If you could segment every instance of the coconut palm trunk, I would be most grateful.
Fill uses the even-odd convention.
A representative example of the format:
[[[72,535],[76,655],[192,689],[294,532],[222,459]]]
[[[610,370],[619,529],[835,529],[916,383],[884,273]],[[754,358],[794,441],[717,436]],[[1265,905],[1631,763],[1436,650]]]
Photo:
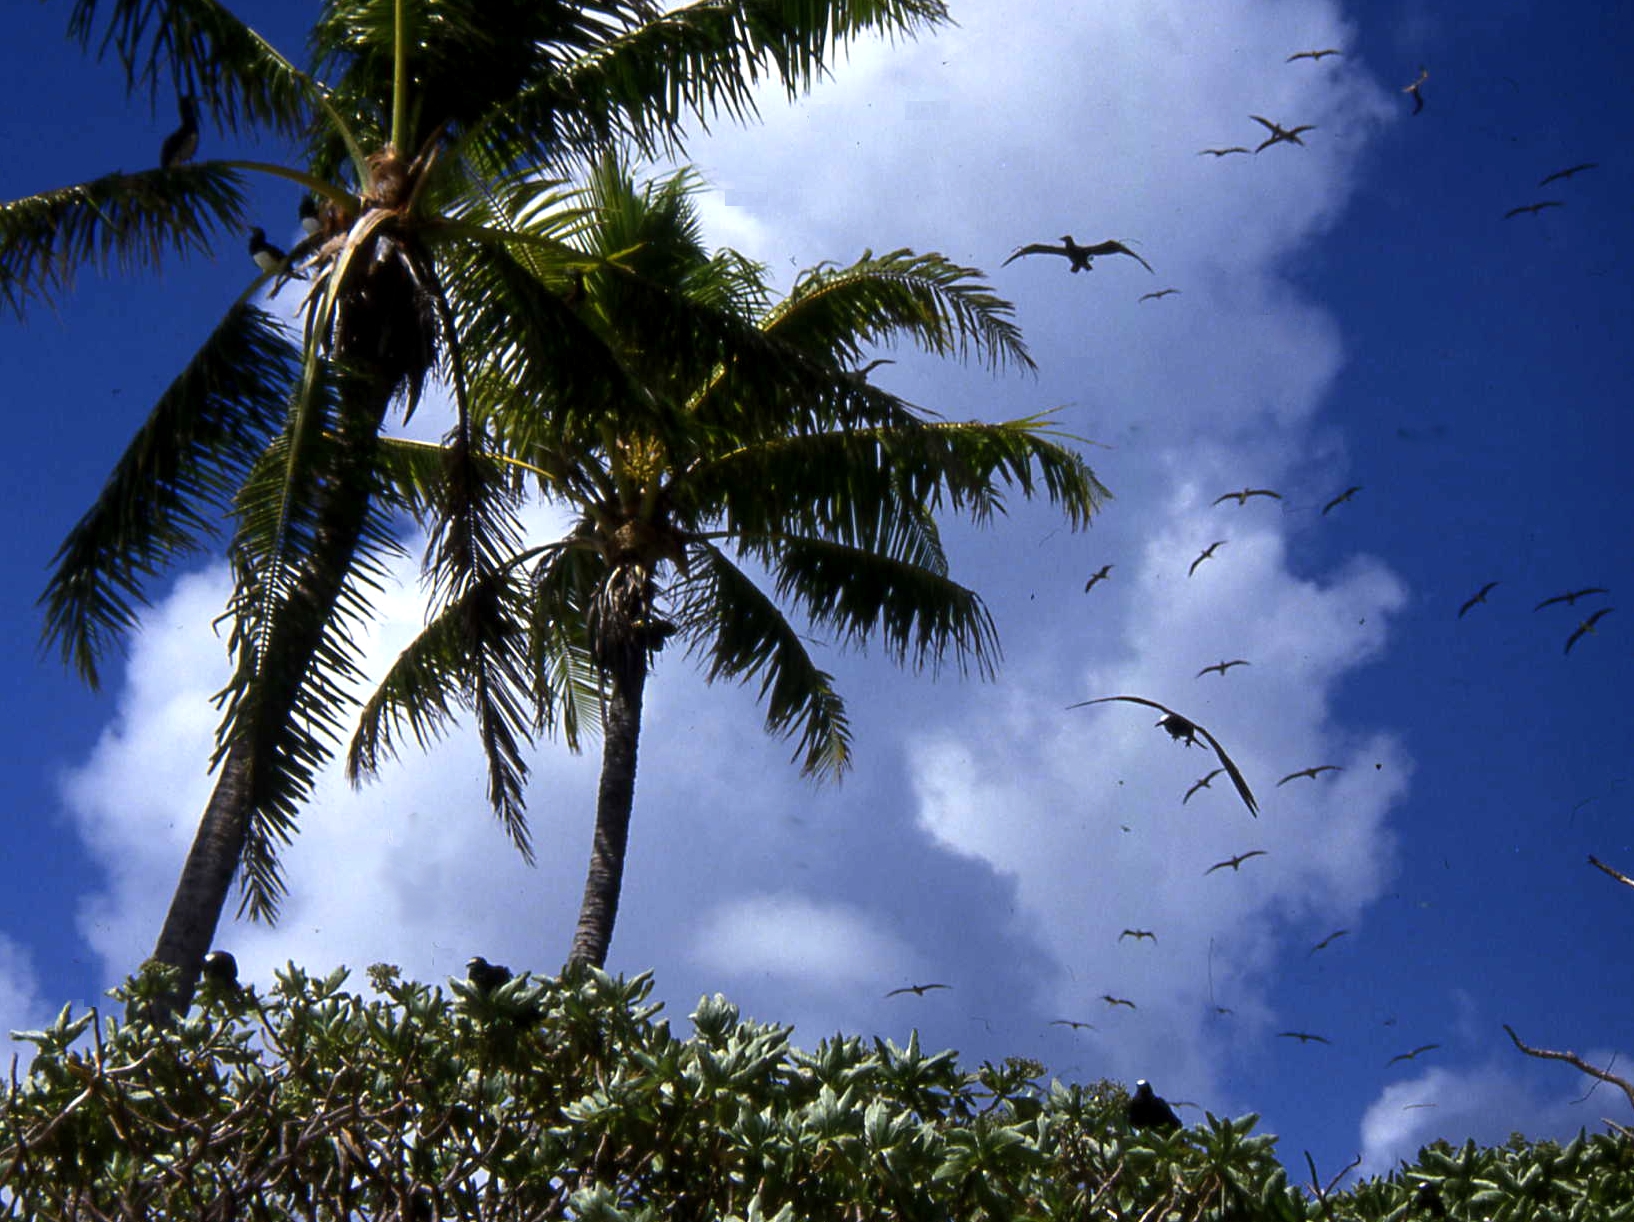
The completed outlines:
[[[568,964],[604,967],[618,911],[634,797],[643,695],[648,668],[644,660],[611,680],[603,716],[603,753],[592,847],[580,912]]]

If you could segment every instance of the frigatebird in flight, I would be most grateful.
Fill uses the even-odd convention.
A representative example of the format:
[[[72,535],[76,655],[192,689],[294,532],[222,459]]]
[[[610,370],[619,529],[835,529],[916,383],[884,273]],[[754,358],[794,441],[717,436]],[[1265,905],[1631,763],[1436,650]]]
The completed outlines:
[[[1414,101],[1414,107],[1411,113],[1416,116],[1424,107],[1424,100],[1421,93],[1421,86],[1427,79],[1429,74],[1426,68],[1420,65],[1418,78],[1407,86],[1403,88],[1402,92],[1411,96]]]
[[[1216,549],[1225,544],[1228,540],[1220,540],[1212,543],[1192,562],[1188,570],[1188,577],[1194,574],[1195,570],[1205,560],[1212,558]]]
[[[1090,576],[1085,585],[1084,592],[1088,592],[1099,582],[1109,578],[1110,571],[1114,566],[1110,563],[1104,565],[1098,570]]]
[[[1051,1020],[1050,1025],[1061,1025],[1066,1026],[1074,1030],[1086,1029],[1094,1031],[1099,1030],[1093,1024],[1077,1020],[1063,1019]]]
[[[1569,653],[1574,644],[1583,636],[1595,632],[1595,625],[1604,616],[1612,612],[1615,608],[1608,607],[1597,610],[1585,620],[1581,622],[1568,639],[1565,645],[1564,653]]]
[[[1474,595],[1465,601],[1461,606],[1458,613],[1458,618],[1462,618],[1474,605],[1485,602],[1490,591],[1500,583],[1496,580],[1487,583]]]
[[[1004,266],[1021,257],[1036,254],[1048,254],[1066,257],[1070,263],[1070,272],[1093,271],[1092,258],[1121,253],[1132,257],[1150,272],[1156,273],[1144,259],[1123,242],[1116,240],[1109,240],[1092,245],[1081,245],[1076,243],[1071,235],[1063,235],[1060,247],[1036,242],[1019,248],[1004,261]]]
[[[1301,133],[1315,129],[1315,125],[1302,125],[1290,128],[1286,128],[1259,115],[1250,115],[1250,117],[1268,129],[1271,135],[1254,150],[1256,154],[1277,143],[1290,143],[1303,146],[1303,141],[1299,138]]]
[[[1548,208],[1564,206],[1564,201],[1547,199],[1509,209],[1503,216],[1507,219],[1523,214],[1537,215],[1543,210]]]
[[[1197,155],[1211,155],[1217,158],[1232,154],[1248,154],[1253,151],[1244,146],[1229,146],[1231,147],[1207,148],[1199,151]]]
[[[1154,931],[1124,928],[1117,939],[1121,942],[1125,937],[1132,937],[1138,940],[1147,939],[1156,942],[1156,935]]]
[[[1417,1047],[1409,1052],[1394,1056],[1387,1061],[1386,1066],[1402,1061],[1411,1061],[1421,1054],[1441,1047],[1440,1043],[1431,1043]]]
[[[1352,486],[1325,504],[1322,510],[1324,516],[1332,509],[1351,500],[1354,494],[1362,490],[1362,486]]]
[[[1321,765],[1299,770],[1286,775],[1277,782],[1277,788],[1296,778],[1305,777],[1315,779],[1318,774],[1331,770],[1343,770],[1342,766],[1332,765]]]
[[[1212,503],[1217,505],[1227,500],[1236,500],[1239,506],[1246,504],[1246,500],[1252,497],[1264,496],[1282,500],[1281,494],[1270,489],[1246,488],[1240,491],[1223,494]]]
[[[1136,1004],[1131,1000],[1116,997],[1110,994],[1103,994],[1101,999],[1107,1003],[1110,1007],[1125,1006],[1133,1010],[1137,1008]]]
[[[1330,1045],[1332,1041],[1320,1035],[1296,1031],[1286,1031],[1278,1033],[1278,1038],[1291,1038],[1299,1040],[1302,1045],[1311,1042],[1317,1042]]]
[[[1194,783],[1186,792],[1182,800],[1183,806],[1199,789],[1208,788],[1213,778],[1223,772],[1224,768],[1216,768]]]
[[[1348,935],[1349,929],[1338,929],[1313,946],[1308,953],[1308,957],[1326,948],[1339,938]]]
[[[1234,873],[1240,871],[1240,867],[1245,861],[1258,856],[1268,855],[1266,850],[1252,850],[1211,865],[1205,872],[1205,876],[1218,870],[1230,867]]]
[[[1229,661],[1224,661],[1202,668],[1195,677],[1199,677],[1210,672],[1217,672],[1223,677],[1230,668],[1241,665],[1246,666],[1252,664],[1246,660],[1236,659]]]
[[[1547,598],[1539,603],[1533,610],[1540,610],[1547,606],[1563,602],[1572,605],[1580,598],[1592,595],[1609,593],[1608,588],[1598,587],[1590,587],[1573,591],[1560,595]]]
[[[894,989],[885,994],[887,998],[902,994],[911,993],[922,997],[927,991],[952,988],[951,986],[943,983],[928,983],[924,984],[915,984]]]
[[[1199,736],[1213,749],[1221,765],[1228,774],[1251,815],[1257,816],[1257,803],[1243,775],[1214,736],[1203,727],[1157,702],[1137,696],[1118,695],[1080,702],[1067,707],[1074,708],[1108,702],[1123,702],[1134,703],[1158,710],[1165,715],[1155,724],[1166,730],[1173,739],[1184,741],[1189,746],[1195,744]]]
[[[1571,178],[1575,174],[1598,167],[1598,162],[1584,162],[1550,174],[1540,181],[1539,186],[1543,186],[1557,180],[1563,180]]]
[[[1163,289],[1143,294],[1138,298],[1137,303],[1150,299],[1160,299],[1169,295],[1175,295],[1180,293],[1179,289],[1171,287],[1167,287]]]

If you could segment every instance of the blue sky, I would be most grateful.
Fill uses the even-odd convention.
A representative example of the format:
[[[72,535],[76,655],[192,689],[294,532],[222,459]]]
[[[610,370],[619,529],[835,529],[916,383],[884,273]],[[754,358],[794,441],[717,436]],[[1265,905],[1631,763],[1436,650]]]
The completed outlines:
[[[858,734],[858,768],[836,789],[802,782],[743,690],[705,687],[683,657],[663,658],[651,686],[628,877],[610,968],[651,970],[676,1015],[717,990],[810,1044],[840,1028],[959,1048],[969,1062],[1026,1053],[1067,1077],[1151,1078],[1160,1093],[1222,1113],[1260,1112],[1293,1168],[1309,1149],[1326,1175],[1360,1152],[1380,1172],[1434,1137],[1568,1134],[1629,1110],[1564,1068],[1521,1059],[1500,1028],[1634,1072],[1634,894],[1586,865],[1588,853],[1634,874],[1634,623],[1627,389],[1634,381],[1626,64],[1634,61],[1634,20],[1615,6],[1369,4],[1143,0],[1139,4],[954,3],[959,26],[906,45],[861,45],[801,104],[766,97],[761,124],[698,137],[706,232],[792,278],[797,267],[910,245],[983,269],[1017,308],[1038,376],[1002,375],[898,353],[879,381],[946,416],[1000,418],[1055,408],[1116,498],[1084,534],[1021,502],[986,531],[948,530],[957,575],[989,598],[1007,654],[995,683],[894,672],[880,656],[832,655]],[[59,306],[0,323],[11,418],[12,527],[0,542],[9,716],[7,886],[0,898],[0,1028],[34,1025],[67,1001],[90,1002],[148,953],[210,782],[205,767],[226,654],[209,626],[227,597],[224,571],[203,557],[164,592],[107,691],[90,694],[37,646],[46,564],[156,397],[255,271],[237,240],[159,276],[81,277]],[[595,761],[542,744],[529,796],[539,867],[518,863],[484,805],[479,753],[459,734],[357,794],[328,777],[286,860],[293,890],[280,927],[225,926],[218,939],[259,983],[288,957],[314,968],[388,960],[425,979],[456,973],[470,953],[548,972],[567,951],[588,847]],[[21,105],[0,113],[0,199],[151,163],[174,115],[125,100],[117,68],[85,59],[65,41],[66,4],[19,6],[1,54]],[[1066,707],[1119,692],[1161,699],[1211,729],[1245,770],[1263,808],[1253,820],[1221,781],[1180,802],[1212,760],[1169,741],[1137,706]],[[1116,256],[1075,277],[1055,258],[1003,259],[1017,246],[1066,234],[1133,241],[1156,273]],[[421,595],[411,566],[382,602],[376,672],[419,624]],[[1215,159],[1198,149],[1259,142],[1251,114],[1315,126],[1305,145]],[[293,55],[307,5],[235,5]],[[279,186],[256,195],[272,238],[294,233],[294,200]],[[1567,634],[1597,606],[1620,607],[1564,655]],[[199,156],[246,156],[243,144],[207,129]],[[1543,598],[1590,585],[1611,594],[1534,611]],[[1239,506],[1214,498],[1249,485],[1283,492]],[[951,984],[922,998],[882,995],[914,980]],[[1207,865],[1254,848],[1267,855],[1205,876]],[[1426,66],[1421,114],[1400,91]],[[1598,167],[1542,188],[1550,172],[1591,160]],[[1564,206],[1506,219],[1506,210],[1544,198]],[[1318,763],[1343,770],[1276,782]],[[1284,62],[1318,46],[1343,56]]]

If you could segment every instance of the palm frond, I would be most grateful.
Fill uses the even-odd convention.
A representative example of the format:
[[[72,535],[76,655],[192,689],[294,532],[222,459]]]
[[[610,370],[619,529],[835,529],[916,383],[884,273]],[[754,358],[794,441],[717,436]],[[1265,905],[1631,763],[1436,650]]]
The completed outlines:
[[[709,682],[728,677],[745,683],[759,679],[759,697],[766,705],[766,732],[796,740],[796,755],[805,774],[837,779],[851,763],[851,733],[842,698],[833,687],[831,675],[817,667],[801,639],[772,600],[718,549],[709,545],[693,548],[694,574],[673,589],[680,631],[689,638],[691,651],[707,660]]]
[[[604,694],[601,675],[590,655],[585,619],[591,595],[607,572],[604,558],[577,533],[544,549],[532,575],[532,605],[530,619],[531,666],[536,686],[536,707],[558,711],[565,741],[576,751],[582,734],[599,731]]]
[[[993,293],[978,270],[957,265],[937,253],[923,254],[903,248],[877,257],[870,252],[848,267],[826,264],[804,271],[786,298],[765,317],[763,329],[809,352],[827,354],[845,363],[857,363],[869,348],[906,337],[933,354],[964,359],[972,355],[995,370],[1011,364],[1030,370],[1035,367],[1013,318],[1014,305]]]
[[[205,163],[131,173],[116,172],[91,181],[0,204],[0,280],[20,317],[23,301],[32,296],[49,302],[71,286],[76,269],[87,264],[102,272],[160,267],[167,249],[179,256],[190,252],[207,252],[212,234],[243,232],[244,198],[239,174],[230,168]]]
[[[321,96],[321,88],[217,0],[76,0],[69,21],[69,35],[89,50],[94,42],[98,58],[113,52],[125,70],[127,91],[147,94],[152,106],[169,90],[197,95],[201,109],[229,132],[248,126],[267,129],[284,136],[297,136],[305,129]]]
[[[993,676],[1001,653],[996,628],[979,595],[942,574],[895,556],[823,538],[784,538],[777,540],[772,561],[777,596],[800,608],[815,629],[837,631],[841,646],[858,648],[874,637],[880,638],[888,655],[896,664],[937,670],[950,653],[962,674],[973,667],[983,679]]]
[[[120,459],[93,506],[68,535],[53,559],[53,572],[41,601],[45,606],[45,640],[57,644],[63,656],[93,688],[99,684],[99,661],[137,619],[138,607],[147,604],[147,581],[220,532],[220,521],[243,479],[274,435],[295,379],[299,357],[281,323],[251,304],[235,305],[180,374],[168,387]]]

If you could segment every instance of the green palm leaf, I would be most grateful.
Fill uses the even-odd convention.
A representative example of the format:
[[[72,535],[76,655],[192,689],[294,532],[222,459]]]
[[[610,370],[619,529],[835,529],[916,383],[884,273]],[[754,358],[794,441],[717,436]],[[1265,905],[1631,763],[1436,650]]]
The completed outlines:
[[[232,308],[178,378],[171,383],[125,451],[95,503],[57,550],[45,595],[45,636],[94,688],[100,681],[99,664],[109,648],[136,622],[139,607],[146,604],[148,581],[184,556],[199,551],[215,535],[237,489],[278,428],[298,367],[298,355],[286,331],[272,316],[242,302]]]

